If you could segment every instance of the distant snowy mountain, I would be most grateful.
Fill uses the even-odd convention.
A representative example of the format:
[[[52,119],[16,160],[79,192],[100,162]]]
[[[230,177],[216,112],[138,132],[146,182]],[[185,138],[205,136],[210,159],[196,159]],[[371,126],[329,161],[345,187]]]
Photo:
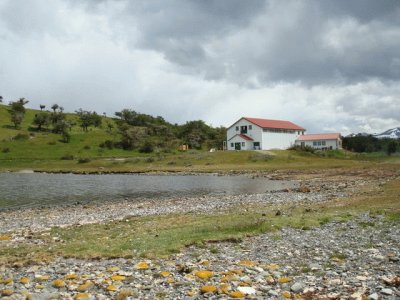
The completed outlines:
[[[390,129],[385,131],[385,132],[378,134],[373,135],[374,137],[379,138],[385,138],[400,139],[400,127],[395,127],[397,128]]]
[[[365,133],[360,133],[354,134],[356,133],[352,133],[346,136],[347,137],[351,137],[364,136],[368,136],[371,134]]]

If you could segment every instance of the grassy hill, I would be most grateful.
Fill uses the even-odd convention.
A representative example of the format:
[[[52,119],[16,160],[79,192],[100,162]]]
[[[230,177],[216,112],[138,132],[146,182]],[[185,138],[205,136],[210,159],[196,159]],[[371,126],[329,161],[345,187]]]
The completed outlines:
[[[47,131],[37,131],[32,122],[39,110],[27,109],[25,117],[20,129],[15,129],[10,120],[10,116],[7,105],[0,105],[0,171],[15,171],[25,169],[31,169],[39,171],[72,172],[123,172],[176,171],[218,172],[270,170],[283,169],[313,169],[367,167],[374,164],[392,164],[399,165],[399,157],[388,157],[378,154],[363,155],[346,152],[334,151],[315,154],[292,151],[219,151],[211,153],[204,150],[191,150],[187,152],[179,152],[177,148],[168,149],[156,149],[151,153],[141,153],[136,150],[124,150],[120,148],[107,149],[99,145],[107,140],[116,141],[120,138],[116,129],[115,119],[103,117],[103,128],[90,127],[87,133],[77,125],[73,126],[70,132],[71,138],[69,143],[62,142],[61,136]],[[74,114],[67,114],[67,119],[78,123],[78,116]],[[105,123],[112,123],[114,128],[111,132],[106,129]]]

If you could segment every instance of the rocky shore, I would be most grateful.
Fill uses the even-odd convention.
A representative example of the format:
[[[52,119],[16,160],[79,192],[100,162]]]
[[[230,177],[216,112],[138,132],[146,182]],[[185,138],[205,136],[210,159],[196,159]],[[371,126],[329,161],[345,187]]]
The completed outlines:
[[[39,264],[27,266],[0,266],[0,295],[5,299],[221,299],[400,299],[400,227],[398,223],[389,222],[382,216],[364,214],[345,222],[331,222],[318,227],[305,230],[285,228],[280,231],[243,239],[190,246],[179,253],[166,258],[148,259],[135,258],[127,259],[80,260],[60,258],[49,264]],[[0,233],[9,235],[11,239],[0,242],[17,246],[33,231],[44,231],[54,226],[68,226],[120,219],[130,216],[177,213],[206,213],[210,211],[223,211],[237,205],[264,204],[277,211],[288,204],[295,206],[322,202],[351,195],[358,192],[361,186],[383,184],[384,179],[370,181],[366,178],[355,178],[351,180],[341,181],[316,180],[301,184],[298,190],[251,195],[178,199],[167,199],[162,202],[154,200],[93,205],[79,205],[74,207],[20,210],[0,213]]]

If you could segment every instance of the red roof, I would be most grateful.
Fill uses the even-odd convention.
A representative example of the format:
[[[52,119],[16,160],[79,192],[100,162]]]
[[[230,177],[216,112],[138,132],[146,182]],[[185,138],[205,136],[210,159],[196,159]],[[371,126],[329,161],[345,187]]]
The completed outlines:
[[[301,141],[320,140],[336,140],[340,138],[340,133],[327,133],[323,134],[310,134],[302,135],[297,138],[297,140]]]
[[[291,122],[282,120],[272,120],[266,119],[254,118],[244,117],[244,119],[262,128],[269,128],[282,129],[301,130],[301,131],[305,130],[305,129]]]
[[[240,137],[244,139],[249,141],[253,141],[254,140],[250,137],[244,134],[239,134]]]

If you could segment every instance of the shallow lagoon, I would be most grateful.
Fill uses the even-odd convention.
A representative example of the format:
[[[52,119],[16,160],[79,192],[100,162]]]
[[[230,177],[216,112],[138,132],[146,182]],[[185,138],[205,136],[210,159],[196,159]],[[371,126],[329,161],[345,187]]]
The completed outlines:
[[[73,205],[79,203],[84,203],[100,201],[116,201],[126,199],[134,201],[138,199],[155,198],[163,199],[177,197],[189,197],[207,195],[219,195],[256,194],[271,191],[293,188],[297,186],[296,182],[275,180],[270,180],[263,178],[252,178],[245,176],[219,176],[211,174],[189,175],[148,175],[126,174],[98,175],[58,174],[34,173],[30,174],[18,173],[0,173],[0,210],[30,207],[39,207],[63,205]]]

